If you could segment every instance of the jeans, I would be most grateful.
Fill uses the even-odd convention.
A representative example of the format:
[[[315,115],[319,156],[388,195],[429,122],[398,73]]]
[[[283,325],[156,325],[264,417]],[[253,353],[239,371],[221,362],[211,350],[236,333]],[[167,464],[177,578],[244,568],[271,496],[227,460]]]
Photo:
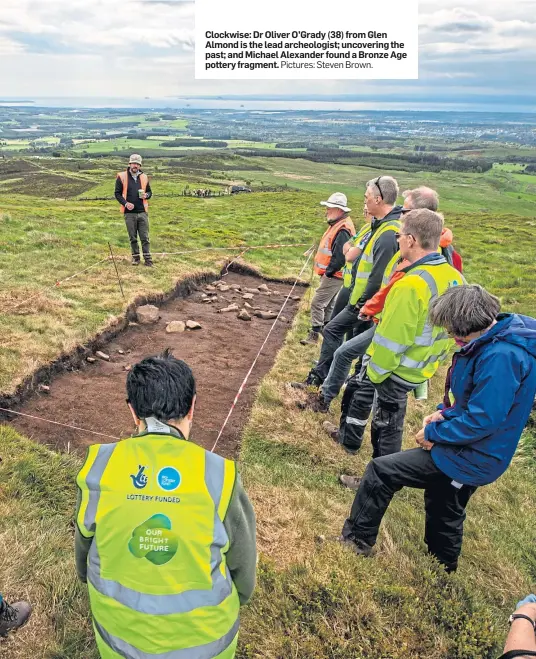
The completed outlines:
[[[395,493],[404,487],[423,489],[426,516],[425,529],[425,542],[430,553],[436,557],[450,571],[456,570],[463,539],[463,526],[466,516],[465,509],[470,498],[478,487],[462,485],[453,481],[436,467],[430,452],[420,448],[417,448],[373,459],[368,465],[355,497],[349,518],[345,522],[342,534],[346,539],[361,540],[370,546],[375,544],[382,519]]]
[[[149,232],[149,221],[147,212],[141,213],[125,213],[125,220],[130,242],[132,255],[133,259],[139,261],[140,255],[138,240],[138,233],[142,246],[143,257],[146,262],[151,262]]]
[[[367,321],[360,321],[358,318],[358,311],[353,307],[347,306],[324,327],[323,334],[323,339],[321,351],[318,363],[311,372],[322,382],[326,379],[336,350],[342,345],[346,333],[352,331],[355,326],[362,327],[361,332],[369,328],[371,323]]]
[[[344,288],[343,286],[340,290],[336,298],[331,317],[328,318],[328,322],[334,318],[349,304],[349,300],[352,289],[350,287]]]
[[[339,393],[344,383],[350,372],[352,362],[356,359],[364,355],[372,340],[376,329],[376,325],[373,326],[354,337],[344,343],[335,351],[328,375],[324,381],[321,387],[322,396],[326,402],[331,402]]]
[[[360,373],[351,378],[346,388],[341,407],[341,416],[339,440],[342,445],[353,451],[357,451],[361,446],[367,422],[372,410],[373,418],[371,426],[371,438],[373,449],[373,458],[383,456],[400,451],[402,442],[404,420],[407,406],[407,394],[417,386],[411,383],[403,383],[396,378],[390,377],[376,385],[371,382],[366,373],[367,366],[365,362]]]

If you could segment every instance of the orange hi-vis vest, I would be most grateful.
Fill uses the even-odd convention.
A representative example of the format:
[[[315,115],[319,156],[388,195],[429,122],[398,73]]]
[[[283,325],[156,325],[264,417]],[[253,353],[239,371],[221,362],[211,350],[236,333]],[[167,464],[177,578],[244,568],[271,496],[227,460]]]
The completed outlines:
[[[335,239],[339,232],[344,229],[348,231],[352,237],[355,233],[355,228],[350,218],[343,218],[328,227],[321,239],[318,250],[315,257],[314,270],[320,276],[324,275],[332,256],[332,246]],[[334,277],[342,279],[342,269],[334,274]]]
[[[117,173],[117,177],[122,181],[123,187],[122,195],[125,200],[127,199],[128,183],[128,170]],[[140,172],[139,177],[140,183],[140,187],[145,193],[147,188],[148,182],[148,178],[146,174]],[[143,199],[143,205],[146,213],[148,210],[148,203],[147,199]],[[122,213],[125,213],[125,206],[122,204],[120,208]]]

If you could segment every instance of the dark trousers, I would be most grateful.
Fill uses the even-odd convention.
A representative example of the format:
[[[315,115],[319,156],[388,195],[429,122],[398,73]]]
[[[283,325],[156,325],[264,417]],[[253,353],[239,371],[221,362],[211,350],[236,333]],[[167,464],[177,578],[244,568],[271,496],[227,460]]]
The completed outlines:
[[[478,487],[457,484],[435,466],[430,451],[417,448],[373,459],[368,465],[354,500],[349,518],[345,522],[342,533],[345,538],[363,541],[372,547],[376,542],[380,524],[394,494],[404,487],[423,489],[426,518],[424,539],[430,553],[434,556],[451,571],[456,569],[463,538],[463,524],[466,517],[465,509],[470,498]]]
[[[151,262],[149,232],[149,221],[147,212],[140,213],[125,213],[125,220],[130,242],[132,255],[133,259],[139,261],[140,255],[138,240],[138,234],[141,242],[143,255],[145,262]]]
[[[336,350],[342,345],[346,333],[353,331],[356,326],[359,331],[364,331],[371,326],[371,322],[367,321],[360,321],[358,318],[358,312],[352,307],[347,306],[325,326],[322,333],[323,339],[321,351],[318,363],[311,372],[322,382],[326,379]]]
[[[390,378],[377,385],[373,384],[366,374],[366,363],[360,373],[355,375],[348,381],[341,405],[341,414],[339,442],[352,451],[356,451],[361,447],[367,422],[372,410],[371,438],[373,449],[373,458],[401,451],[403,428],[407,405],[407,395],[416,385],[402,383]]]
[[[352,290],[350,287],[346,288],[342,287],[340,290],[336,298],[334,307],[330,318],[328,318],[328,322],[333,319],[348,305],[350,296]]]

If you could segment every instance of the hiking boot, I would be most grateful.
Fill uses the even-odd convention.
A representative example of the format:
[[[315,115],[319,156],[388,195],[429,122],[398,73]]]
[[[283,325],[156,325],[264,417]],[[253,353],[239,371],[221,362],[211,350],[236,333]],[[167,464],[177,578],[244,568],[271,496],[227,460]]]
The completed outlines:
[[[322,382],[314,372],[315,371],[311,371],[303,382],[291,382],[290,385],[293,388],[302,390],[306,390],[309,386],[317,387],[321,386]]]
[[[358,490],[362,479],[360,477],[341,474],[339,477],[339,482],[344,486],[352,490]]]
[[[132,258],[131,263],[132,266],[139,266],[140,264],[140,260],[135,258]]]
[[[320,332],[319,332],[315,330],[311,330],[306,338],[301,340],[300,343],[303,345],[315,345],[317,344],[320,337]]]
[[[153,262],[149,261],[146,261],[145,260],[144,265],[148,267],[152,267],[154,266]]]
[[[341,535],[338,539],[338,541],[342,546],[347,547],[352,550],[355,554],[359,556],[370,557],[373,553],[373,547],[369,545],[363,541],[357,538],[350,537],[346,538]]]
[[[339,437],[340,433],[339,426],[334,424],[329,421],[324,421],[322,425],[325,431],[334,441],[339,442]]]
[[[309,409],[315,412],[328,413],[329,409],[330,403],[325,401],[323,396],[320,392],[317,394],[309,394],[307,400],[304,402],[298,402],[297,405],[299,408],[304,410]]]
[[[13,631],[23,626],[29,618],[31,613],[31,607],[29,603],[22,601],[10,605],[4,600],[0,606],[0,636],[6,636],[11,631]]]

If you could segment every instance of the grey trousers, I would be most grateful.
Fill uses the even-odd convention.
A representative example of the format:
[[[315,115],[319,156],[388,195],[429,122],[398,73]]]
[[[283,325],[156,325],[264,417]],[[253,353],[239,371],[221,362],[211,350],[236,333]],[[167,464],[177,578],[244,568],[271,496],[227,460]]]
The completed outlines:
[[[138,241],[138,234],[141,242],[144,260],[151,263],[149,232],[149,218],[146,212],[140,213],[125,213],[125,220],[130,242],[133,260],[139,260],[140,256]]]
[[[322,396],[326,402],[331,402],[339,393],[344,383],[350,372],[352,362],[365,354],[373,338],[376,328],[375,323],[372,327],[357,335],[345,343],[335,351],[328,375],[321,387]]]
[[[337,295],[342,287],[342,279],[333,277],[329,278],[322,275],[320,285],[316,291],[311,304],[311,323],[313,328],[322,328],[330,319]]]

